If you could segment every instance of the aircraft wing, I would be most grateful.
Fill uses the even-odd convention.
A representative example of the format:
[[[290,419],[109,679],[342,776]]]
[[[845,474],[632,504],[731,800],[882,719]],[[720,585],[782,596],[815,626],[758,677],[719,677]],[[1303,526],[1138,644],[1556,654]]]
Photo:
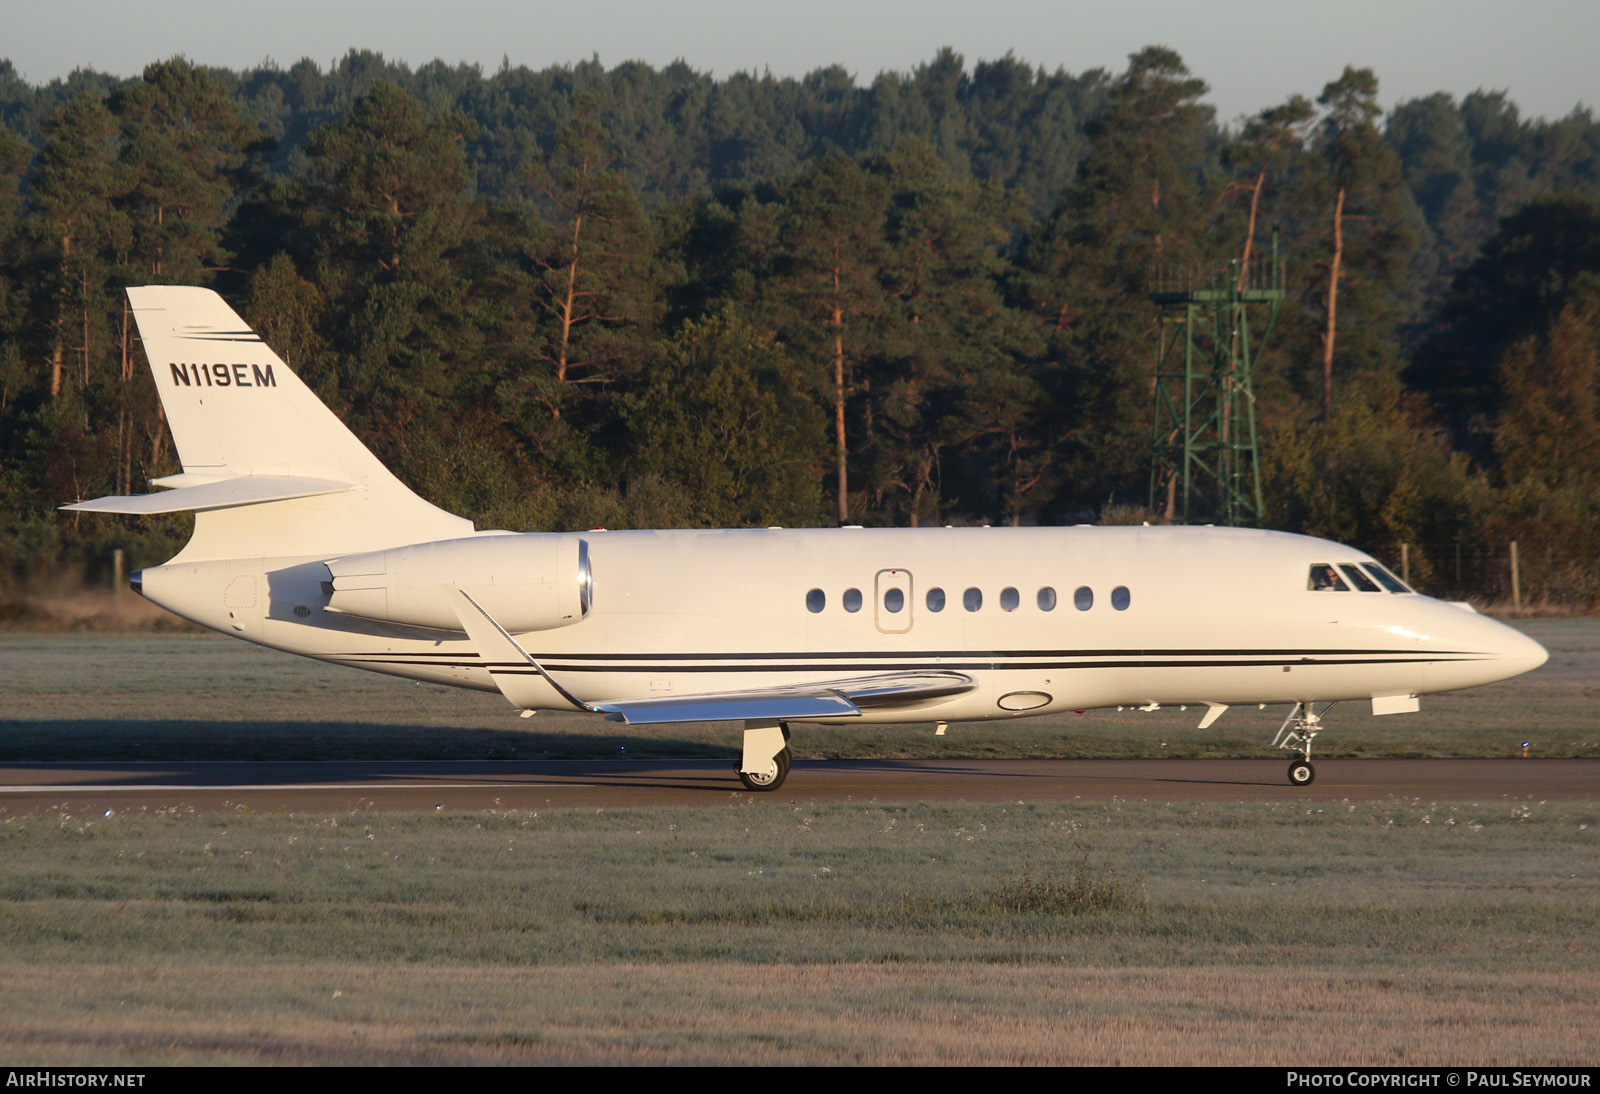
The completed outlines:
[[[858,716],[866,709],[910,709],[975,689],[977,683],[970,675],[952,670],[921,670],[881,673],[803,684],[783,685],[739,691],[651,697],[594,703],[577,699],[546,670],[464,588],[445,587],[464,629],[487,661],[529,664],[546,683],[576,709],[604,713],[608,720],[637,724],[697,721],[730,721],[834,718]],[[490,669],[490,675],[511,703],[526,708],[535,705],[540,697],[526,688],[531,676]]]
[[[604,712],[609,720],[637,724],[697,721],[771,720],[850,717],[860,715],[865,709],[911,708],[973,690],[977,685],[973,678],[960,672],[939,669],[876,674],[807,684],[787,685],[741,691],[643,698],[591,704],[593,710]]]

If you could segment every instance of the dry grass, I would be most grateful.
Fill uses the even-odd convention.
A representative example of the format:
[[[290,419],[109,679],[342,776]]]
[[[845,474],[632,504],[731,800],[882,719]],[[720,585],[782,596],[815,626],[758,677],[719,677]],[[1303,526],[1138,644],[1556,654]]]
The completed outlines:
[[[1030,867],[1025,867],[1020,875],[1002,882],[990,897],[997,907],[1013,914],[1055,916],[1100,913],[1144,912],[1150,905],[1145,879],[1141,876],[1127,878],[1121,871],[1096,863],[1085,850],[1070,869],[1061,867],[1036,872]]]
[[[0,1064],[327,1063],[703,1063],[1594,1064],[1600,1056],[1595,804],[1397,802],[1318,806],[1127,803],[798,807],[772,802],[718,808],[437,814],[40,816],[0,824]]]
[[[129,590],[72,587],[67,589],[22,596],[0,604],[0,631],[42,634],[83,631],[113,633],[158,632],[204,633],[203,629],[171,613]]]
[[[325,966],[310,970],[257,965],[202,968],[0,967],[0,1060],[38,1064],[481,1064],[514,1063],[656,1064],[1103,1065],[1593,1065],[1599,1058],[1600,983],[1582,972],[1400,974],[1376,968],[1347,972],[1294,968],[867,965],[852,963],[766,966],[629,964],[512,968]]]

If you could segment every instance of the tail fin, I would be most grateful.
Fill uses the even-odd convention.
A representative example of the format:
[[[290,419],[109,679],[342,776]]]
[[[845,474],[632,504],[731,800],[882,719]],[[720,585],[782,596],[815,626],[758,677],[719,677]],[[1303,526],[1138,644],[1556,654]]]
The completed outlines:
[[[422,500],[396,479],[214,291],[190,287],[148,286],[127,291],[184,473],[154,481],[171,492],[128,498],[105,498],[66,508],[106,512],[196,511],[195,535],[176,561],[247,557],[332,556],[472,535],[473,525]]]

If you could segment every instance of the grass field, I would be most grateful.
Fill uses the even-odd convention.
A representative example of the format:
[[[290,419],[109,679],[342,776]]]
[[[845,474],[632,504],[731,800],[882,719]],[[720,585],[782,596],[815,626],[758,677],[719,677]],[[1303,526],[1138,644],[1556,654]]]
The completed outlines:
[[[324,1062],[704,1062],[1595,1063],[1600,999],[1600,879],[1595,868],[1600,805],[1397,802],[1330,807],[1101,804],[801,808],[760,804],[713,808],[453,815],[223,816],[34,817],[0,825],[1,1058],[7,1063]]]
[[[164,814],[9,818],[0,827],[0,1064],[319,1063],[914,1063],[1595,1064],[1600,1058],[1600,804],[1403,800],[1318,806],[1114,802],[1019,806],[805,806],[748,798],[743,804],[668,810],[302,815]],[[518,722],[501,701],[317,666],[217,638],[11,634],[0,638],[1,746],[7,759],[594,755],[622,744],[679,755],[732,750],[733,735],[674,727],[652,739],[577,718]],[[1552,664],[1526,680],[1426,702],[1423,714],[1375,720],[1355,706],[1337,709],[1322,752],[1361,755],[1506,755],[1531,738],[1538,754],[1595,755],[1600,624],[1551,619],[1526,627],[1552,650]],[[1259,755],[1281,711],[1195,732],[1191,713],[1086,715],[928,736],[927,726],[797,734],[804,755]]]

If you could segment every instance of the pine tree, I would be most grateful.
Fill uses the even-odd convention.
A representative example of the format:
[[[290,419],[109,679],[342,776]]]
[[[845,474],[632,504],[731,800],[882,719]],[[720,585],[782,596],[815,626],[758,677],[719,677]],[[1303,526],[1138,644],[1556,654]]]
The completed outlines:
[[[53,319],[48,356],[50,364],[48,388],[51,399],[62,394],[70,353],[75,351],[81,362],[80,375],[87,384],[97,334],[102,349],[106,342],[104,327],[114,266],[132,244],[131,222],[118,206],[131,189],[128,172],[118,160],[118,124],[100,100],[86,95],[68,102],[46,126],[46,144],[30,194],[35,214],[31,226],[38,240],[47,272],[39,281],[52,303],[41,309]]]
[[[909,139],[870,166],[889,186],[885,237],[889,250],[880,276],[886,305],[880,343],[867,371],[871,477],[866,485],[880,507],[914,524],[939,517],[951,499],[940,494],[941,452],[954,448],[961,452],[968,507],[985,510],[997,501],[1016,521],[1039,479],[1019,472],[1024,464],[1048,459],[1046,431],[1036,428],[1048,417],[1042,391],[1029,381],[1023,360],[1037,354],[1041,345],[1030,324],[1004,301],[1000,288],[1006,265],[1000,254],[1022,214],[1020,204],[995,185],[955,181],[925,141]],[[964,389],[985,387],[984,399],[964,399]]]
[[[1153,324],[1148,278],[1155,263],[1181,264],[1212,257],[1209,193],[1217,172],[1210,157],[1215,133],[1211,110],[1198,102],[1207,85],[1191,76],[1178,54],[1166,48],[1151,47],[1131,56],[1127,70],[1112,83],[1108,110],[1090,126],[1091,151],[1055,211],[1032,232],[1025,243],[1014,293],[1034,317],[1047,341],[1046,358],[1057,368],[1058,464],[1070,491],[1062,501],[1077,512],[1091,511],[1117,492],[1140,482],[1147,464]]]
[[[888,256],[884,237],[886,186],[844,154],[835,152],[811,161],[787,191],[781,227],[776,275],[767,299],[797,357],[823,366],[830,382],[834,445],[835,511],[840,524],[849,522],[850,497],[848,467],[847,405],[855,389],[855,368],[877,351],[886,304],[881,275]]]
[[[179,58],[147,66],[142,80],[113,97],[111,109],[121,123],[123,158],[130,190],[124,203],[135,229],[129,261],[138,268],[139,278],[179,284],[205,284],[229,259],[220,242],[228,204],[249,183],[248,154],[261,140],[258,129],[243,120],[226,86],[214,75]]]
[[[12,398],[28,384],[23,370],[19,341],[24,336],[31,302],[27,288],[28,273],[23,255],[26,248],[22,181],[33,157],[33,150],[23,139],[4,127],[0,127],[0,423],[4,423]]]
[[[777,344],[760,337],[730,309],[702,321],[686,323],[661,359],[651,367],[641,391],[629,401],[627,416],[634,443],[631,464],[635,480],[652,477],[668,487],[677,500],[676,523],[706,527],[818,524],[823,514],[819,452],[823,426],[822,416],[796,381],[797,367]]]
[[[477,350],[481,336],[462,267],[471,242],[474,210],[462,193],[471,177],[460,144],[474,132],[471,121],[457,115],[427,116],[418,102],[392,83],[376,79],[345,121],[318,129],[311,136],[310,226],[316,240],[317,286],[329,301],[328,322],[344,365],[344,379],[356,409],[374,409],[381,419],[396,414],[448,415],[448,396],[463,382],[460,368],[475,369],[483,360]]]
[[[1333,413],[1335,364],[1342,359],[1347,370],[1391,371],[1398,365],[1393,336],[1404,311],[1405,277],[1416,238],[1406,227],[1400,162],[1376,126],[1382,110],[1377,104],[1378,82],[1371,70],[1347,67],[1339,79],[1327,84],[1317,102],[1323,107],[1314,151],[1322,169],[1306,180],[1320,207],[1325,230],[1312,233],[1303,245],[1321,252],[1316,264],[1324,324],[1321,345],[1321,417],[1328,421]],[[1340,327],[1339,316],[1341,305],[1359,318]]]
[[[530,339],[539,370],[530,386],[535,399],[556,419],[582,385],[610,385],[626,380],[642,365],[642,333],[659,318],[659,289],[654,276],[652,230],[631,185],[615,168],[617,156],[607,131],[594,120],[598,104],[589,97],[574,102],[574,116],[558,134],[554,151],[542,161],[526,164],[525,176],[535,195],[526,251],[531,275],[529,307],[534,317]]]

